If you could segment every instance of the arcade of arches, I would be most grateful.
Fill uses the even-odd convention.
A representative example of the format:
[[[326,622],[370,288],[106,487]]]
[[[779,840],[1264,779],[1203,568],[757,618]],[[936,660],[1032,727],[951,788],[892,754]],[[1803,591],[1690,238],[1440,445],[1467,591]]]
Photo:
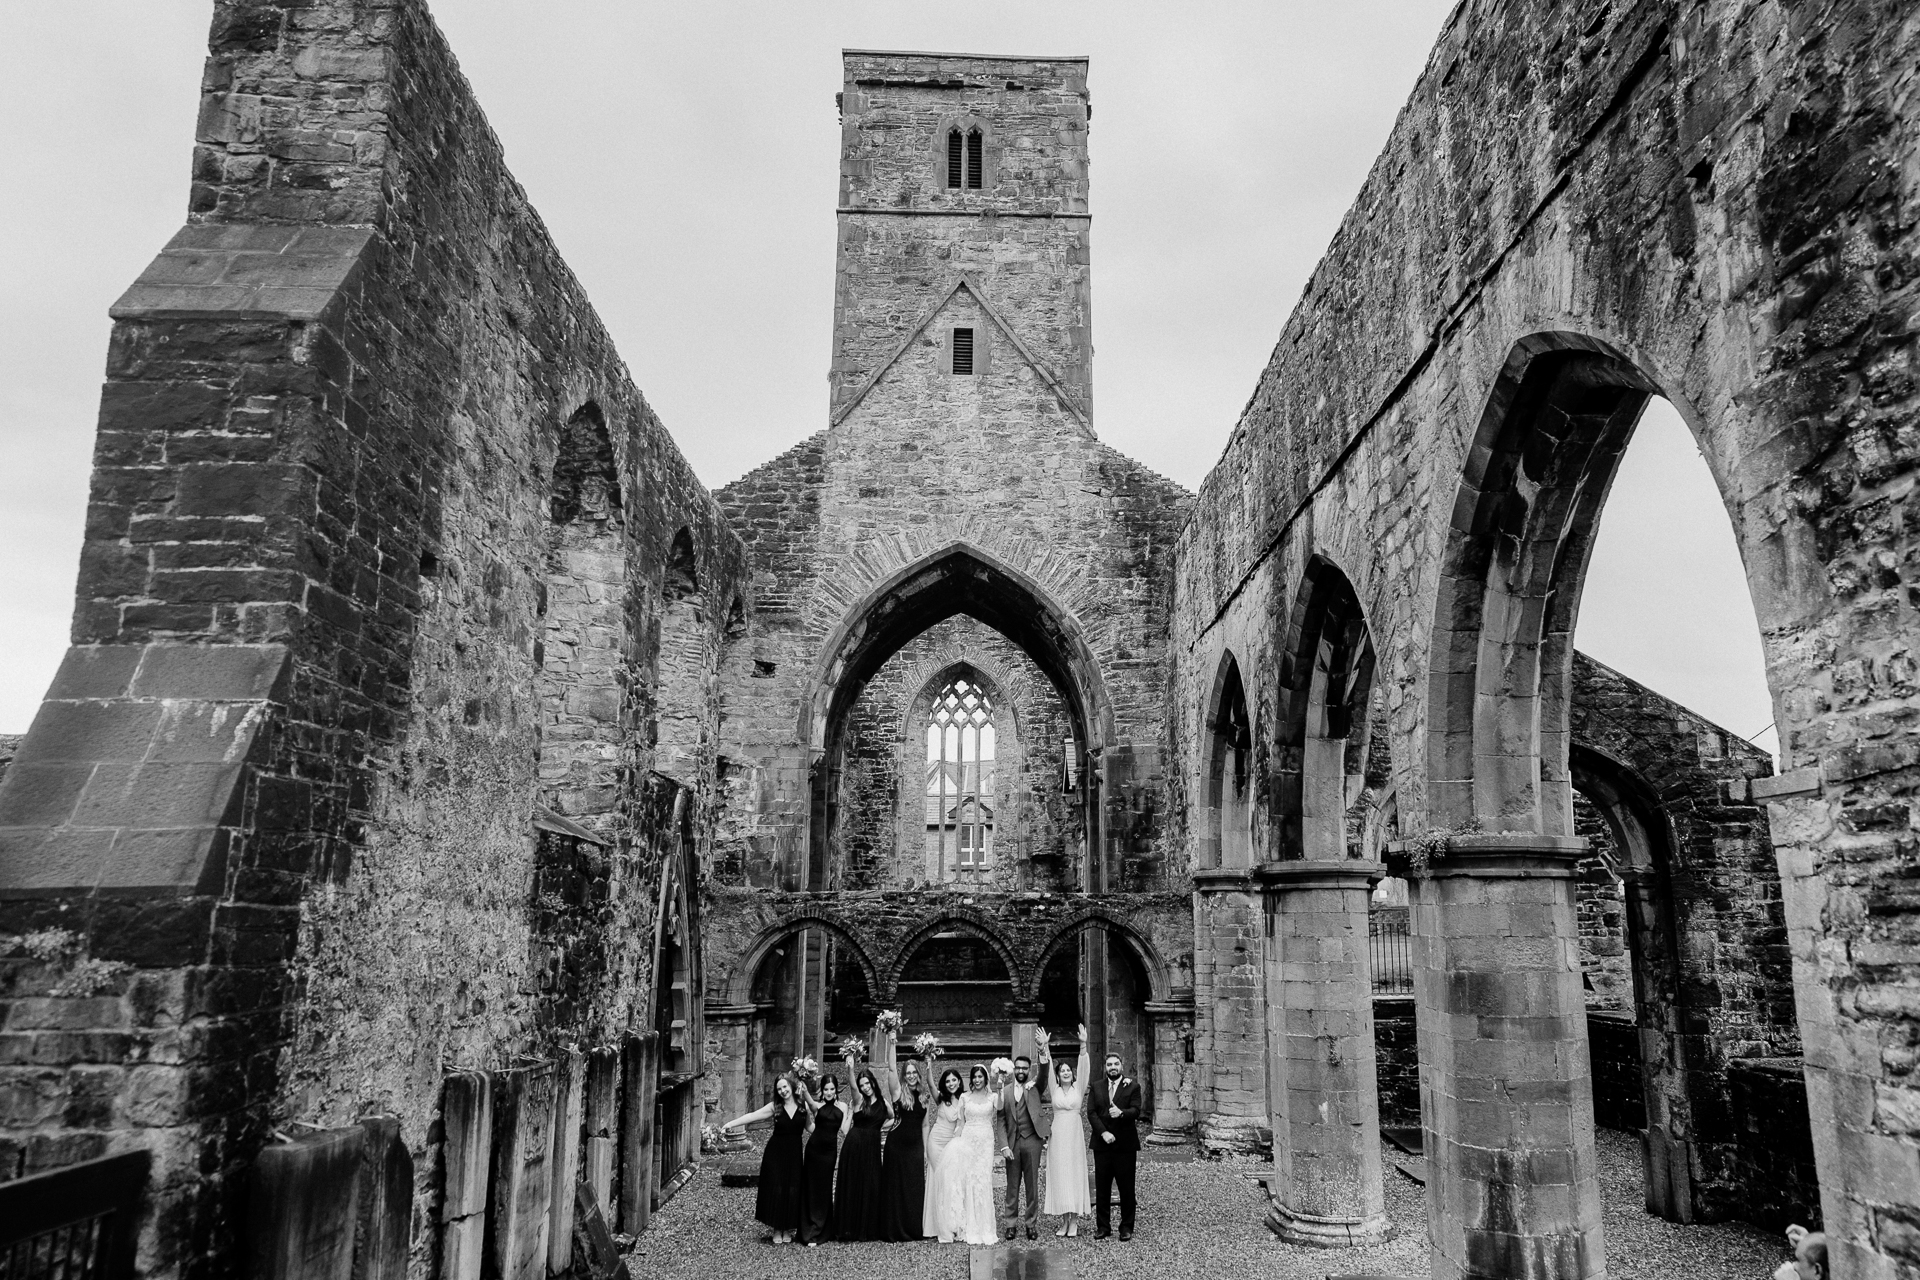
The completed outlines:
[[[706,1109],[745,1110],[789,1059],[865,1035],[885,1008],[972,1058],[1082,1023],[1150,1084],[1151,1141],[1271,1154],[1271,1226],[1289,1240],[1348,1244],[1384,1233],[1380,1126],[1419,1128],[1434,1276],[1603,1277],[1595,1122],[1641,1133],[1647,1209],[1672,1220],[1824,1218],[1839,1278],[1920,1273],[1920,817],[1920,539],[1910,513],[1920,445],[1919,27],[1888,5],[1628,0],[1568,18],[1545,0],[1460,4],[1197,494],[1102,444],[1094,425],[1087,61],[846,51],[826,425],[716,493],[694,477],[529,207],[421,0],[336,0],[325,23],[239,0],[216,23],[194,166],[193,219],[117,304],[70,654],[0,786],[0,914],[17,991],[0,1078],[0,1180],[112,1152],[158,1151],[139,1246],[154,1276],[240,1271],[233,1189],[330,1142],[436,1172],[383,1204],[416,1207],[447,1276],[509,1247],[564,1267],[570,1201],[541,1193],[551,1156],[633,1233],[686,1178]],[[1731,520],[1765,651],[1781,767],[1721,727],[1573,651],[1585,574],[1616,465],[1653,395],[1685,418]],[[941,130],[959,121],[980,151],[954,183]],[[192,1025],[204,1054],[136,1057]]]

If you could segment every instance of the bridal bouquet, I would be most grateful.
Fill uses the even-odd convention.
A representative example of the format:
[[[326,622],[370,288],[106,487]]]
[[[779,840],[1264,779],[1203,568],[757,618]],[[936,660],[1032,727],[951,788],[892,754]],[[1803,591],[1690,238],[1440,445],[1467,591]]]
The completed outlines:
[[[800,1056],[792,1059],[790,1065],[792,1072],[798,1077],[805,1079],[817,1077],[820,1073],[820,1066],[816,1059],[810,1056]]]
[[[921,1057],[937,1058],[943,1055],[943,1050],[936,1036],[930,1032],[923,1032],[916,1037],[913,1043],[916,1054]]]
[[[875,1026],[876,1031],[897,1036],[902,1030],[906,1021],[901,1011],[896,1010],[883,1010],[876,1019]]]
[[[838,1047],[840,1056],[844,1058],[851,1058],[857,1061],[865,1058],[867,1053],[867,1046],[860,1038],[849,1035],[841,1041]]]

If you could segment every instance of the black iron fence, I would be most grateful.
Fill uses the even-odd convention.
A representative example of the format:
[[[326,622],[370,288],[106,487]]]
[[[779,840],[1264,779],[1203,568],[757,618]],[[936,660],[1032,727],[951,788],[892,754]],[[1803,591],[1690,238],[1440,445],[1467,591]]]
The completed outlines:
[[[1375,994],[1412,994],[1413,980],[1409,917],[1405,910],[1397,911],[1377,911],[1369,915],[1369,954],[1372,989]]]
[[[148,1176],[149,1154],[138,1150],[0,1184],[0,1280],[123,1280],[133,1274],[138,1202]]]

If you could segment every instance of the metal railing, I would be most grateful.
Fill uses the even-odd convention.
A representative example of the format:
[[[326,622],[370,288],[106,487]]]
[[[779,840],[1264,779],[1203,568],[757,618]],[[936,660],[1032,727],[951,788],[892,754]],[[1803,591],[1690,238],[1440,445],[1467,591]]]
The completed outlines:
[[[1368,924],[1371,983],[1373,994],[1412,994],[1413,978],[1409,918],[1402,912],[1387,913],[1377,912],[1370,915]]]
[[[148,1177],[149,1154],[138,1150],[0,1184],[0,1280],[123,1280],[133,1274],[139,1199]]]

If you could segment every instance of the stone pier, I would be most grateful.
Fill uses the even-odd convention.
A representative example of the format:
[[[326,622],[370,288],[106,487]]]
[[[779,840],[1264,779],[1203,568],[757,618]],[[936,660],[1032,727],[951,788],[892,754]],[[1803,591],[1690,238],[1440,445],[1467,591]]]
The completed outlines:
[[[1427,1201],[1435,1280],[1524,1276],[1550,1280],[1597,1280],[1605,1275],[1588,1046],[1574,896],[1574,867],[1586,843],[1580,838],[1515,833],[1457,836],[1412,878],[1412,926],[1426,1149],[1430,1171]]]
[[[1265,949],[1265,1003],[1269,1042],[1275,1182],[1269,1223],[1285,1241],[1325,1246],[1363,1245],[1384,1239],[1390,1230],[1384,1207],[1368,947],[1368,896],[1386,870],[1380,862],[1317,859],[1266,864],[1255,873],[1264,890],[1268,924]]]
[[[1198,1068],[1199,1141],[1207,1152],[1251,1153],[1270,1142],[1266,1077],[1260,897],[1249,869],[1200,870],[1194,874],[1196,1056]]]

